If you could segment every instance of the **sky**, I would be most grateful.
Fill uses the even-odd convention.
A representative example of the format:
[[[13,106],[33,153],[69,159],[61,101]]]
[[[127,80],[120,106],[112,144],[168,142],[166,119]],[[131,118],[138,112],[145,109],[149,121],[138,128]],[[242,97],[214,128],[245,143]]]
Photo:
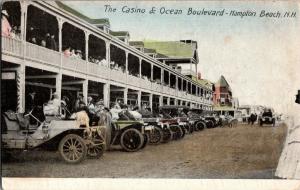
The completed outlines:
[[[233,91],[233,96],[237,97],[242,105],[246,104],[272,106],[278,112],[287,113],[295,107],[295,95],[300,87],[300,47],[300,39],[299,35],[300,25],[299,19],[300,15],[299,7],[300,3],[295,2],[263,1],[248,2],[226,1],[169,1],[165,2],[153,1],[91,1],[87,2],[77,1],[70,1],[65,3],[91,18],[109,18],[112,30],[129,31],[131,40],[151,40],[172,41],[184,39],[191,39],[198,42],[199,67],[202,77],[216,82],[222,74],[229,83]],[[228,16],[186,15],[189,8],[196,10],[213,10],[220,11],[224,9],[228,13],[232,11],[244,11],[257,12],[255,17]],[[259,17],[261,11],[283,14],[287,11],[296,12],[296,18],[275,18]],[[160,7],[168,9],[183,10],[182,14],[176,15],[159,14]],[[145,9],[146,13],[123,13],[121,8],[125,7]],[[105,4],[117,9],[116,12],[105,12]],[[152,7],[156,8],[156,14],[148,14]]]

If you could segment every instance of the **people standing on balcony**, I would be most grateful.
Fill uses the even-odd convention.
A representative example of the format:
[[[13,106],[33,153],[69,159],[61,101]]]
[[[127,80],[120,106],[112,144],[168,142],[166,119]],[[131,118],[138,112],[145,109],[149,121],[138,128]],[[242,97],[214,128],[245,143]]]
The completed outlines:
[[[37,44],[37,41],[35,37],[34,37],[29,41],[32,42],[30,43]]]
[[[55,50],[53,51],[58,51],[58,46],[55,39],[55,36],[52,34],[50,38],[50,49]]]
[[[36,37],[35,33],[35,29],[32,27],[30,27],[29,30],[28,29],[26,36],[27,34],[26,39],[27,41],[32,42],[32,38],[35,38]]]
[[[63,52],[65,57],[70,57],[71,55],[71,50],[70,52],[71,48],[69,47],[67,47]]]
[[[41,46],[46,48],[46,41],[44,40],[41,41]]]
[[[76,58],[81,59],[82,59],[82,54],[81,50],[76,50]]]
[[[11,37],[11,31],[12,29],[10,24],[8,20],[9,15],[8,14],[6,10],[2,10],[1,14],[2,18],[2,36],[9,37]]]
[[[46,44],[46,48],[51,49],[51,42],[50,33],[47,33],[45,37]]]

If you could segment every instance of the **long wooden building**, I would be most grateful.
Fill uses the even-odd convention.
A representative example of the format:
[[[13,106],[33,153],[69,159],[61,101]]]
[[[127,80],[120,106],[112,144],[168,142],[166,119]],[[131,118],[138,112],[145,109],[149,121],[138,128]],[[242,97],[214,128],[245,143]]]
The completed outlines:
[[[88,96],[103,98],[106,106],[119,99],[128,104],[134,104],[140,106],[145,103],[154,108],[160,105],[185,105],[208,110],[212,109],[212,86],[202,83],[193,77],[189,77],[179,70],[175,68],[173,63],[180,63],[180,58],[172,59],[172,57],[153,57],[153,51],[148,52],[142,51],[136,47],[129,44],[126,38],[129,34],[125,32],[125,38],[122,32],[113,32],[106,29],[109,22],[105,19],[91,19],[77,12],[60,2],[32,1],[8,1],[3,3],[3,8],[8,14],[8,20],[13,29],[13,36],[2,36],[2,56],[1,60],[2,72],[2,111],[9,109],[23,112],[25,108],[25,98],[29,92],[35,91],[39,94],[41,101],[49,100],[53,92],[58,93],[60,98],[64,96],[74,99],[79,94],[83,95],[86,102]],[[199,60],[196,46],[193,46],[193,53],[189,60],[197,66]],[[79,53],[77,57],[65,55],[70,48]],[[189,45],[189,41],[180,41],[179,43]],[[172,64],[167,64],[168,60]]]

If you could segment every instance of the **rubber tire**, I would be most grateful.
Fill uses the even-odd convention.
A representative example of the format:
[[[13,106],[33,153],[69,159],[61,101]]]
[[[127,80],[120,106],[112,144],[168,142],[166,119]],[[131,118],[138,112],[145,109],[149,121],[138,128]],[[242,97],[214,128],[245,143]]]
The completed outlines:
[[[201,121],[198,121],[195,125],[195,126],[198,132],[199,131],[200,131],[204,129],[205,127],[205,123]]]
[[[173,134],[172,130],[168,128],[164,128],[163,130],[163,134],[162,143],[166,143],[172,140],[173,138]]]
[[[155,145],[160,144],[163,140],[163,132],[161,128],[157,126],[154,126],[154,130],[159,137],[158,140],[153,142],[152,139],[152,135],[154,134],[150,134],[149,137],[150,137],[149,139],[149,143]]]
[[[213,122],[209,120],[209,121],[206,122],[210,124],[207,124],[207,128],[213,128],[214,126]]]
[[[144,134],[144,141],[142,147],[139,149],[144,149],[149,143],[149,136],[146,134]]]
[[[62,159],[66,162],[70,164],[76,164],[81,162],[86,158],[87,152],[87,148],[85,143],[83,139],[83,138],[78,135],[74,134],[69,134],[65,136],[64,136],[60,142],[58,148],[58,150]],[[63,147],[65,142],[69,139],[71,138],[76,138],[77,141],[81,144],[83,148],[83,152],[82,156],[78,159],[74,161],[69,160],[68,161],[65,157],[63,153]]]
[[[134,128],[129,128],[122,132],[120,139],[120,142],[121,146],[125,151],[130,152],[134,152],[140,150],[144,143],[144,137],[142,133],[138,130]],[[131,149],[125,146],[124,141],[124,135],[129,131],[133,131],[137,133],[140,139],[140,143],[135,149]]]
[[[183,137],[185,136],[187,132],[186,133],[185,127],[182,127],[178,126],[181,128],[182,132],[181,138],[185,138]]]

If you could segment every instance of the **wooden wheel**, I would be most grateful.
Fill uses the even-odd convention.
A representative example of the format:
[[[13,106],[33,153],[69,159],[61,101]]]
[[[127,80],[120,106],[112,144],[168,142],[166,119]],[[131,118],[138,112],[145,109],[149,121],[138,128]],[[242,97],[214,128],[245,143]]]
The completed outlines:
[[[85,159],[87,152],[87,148],[84,141],[79,135],[74,134],[70,134],[68,135],[67,135],[60,141],[59,146],[59,152],[63,160],[67,162],[67,163],[71,163],[73,164],[78,163]]]
[[[149,134],[150,139],[149,139],[150,141],[149,142],[150,144],[154,144],[156,145],[160,143],[163,139],[163,132],[161,128],[157,126],[154,126],[154,128],[153,132]]]

